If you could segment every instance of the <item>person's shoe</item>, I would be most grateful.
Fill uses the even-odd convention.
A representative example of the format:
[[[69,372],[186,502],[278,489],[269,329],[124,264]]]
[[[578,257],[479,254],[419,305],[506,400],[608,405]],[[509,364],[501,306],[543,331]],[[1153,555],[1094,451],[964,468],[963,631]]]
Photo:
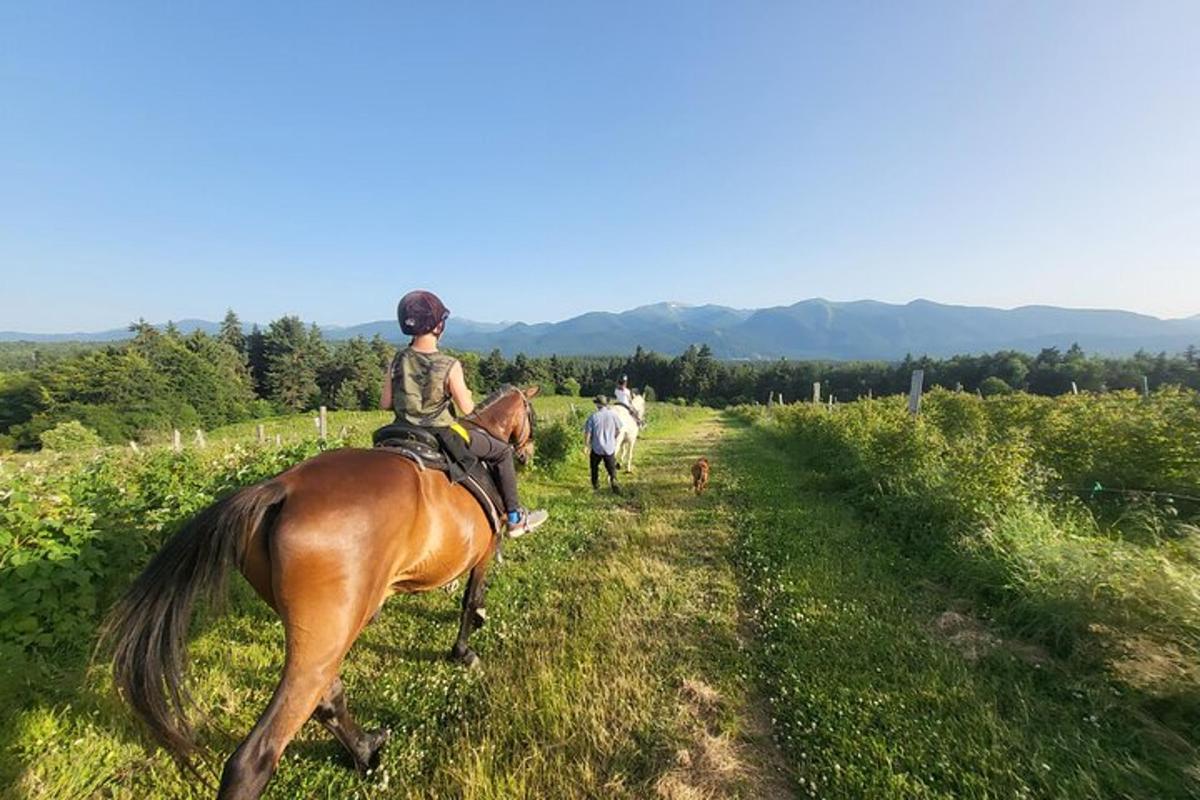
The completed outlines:
[[[508,515],[507,536],[511,538],[517,538],[537,528],[548,519],[548,512],[544,510],[529,511],[525,509],[521,509]]]
[[[618,483],[614,481],[611,484],[611,488],[613,493],[618,495],[622,495],[622,489]]]

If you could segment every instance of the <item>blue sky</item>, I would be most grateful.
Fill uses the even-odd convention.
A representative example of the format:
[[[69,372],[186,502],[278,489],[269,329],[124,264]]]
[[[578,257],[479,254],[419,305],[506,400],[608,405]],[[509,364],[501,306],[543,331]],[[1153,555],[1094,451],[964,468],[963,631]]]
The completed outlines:
[[[1007,307],[1029,303],[1126,308],[1168,317],[1200,313],[1200,3],[1088,2],[431,4],[369,3],[6,3],[0,10],[0,328],[39,332],[108,328],[135,319],[217,318],[231,305],[246,320],[269,320],[288,312],[333,325],[388,318],[400,293],[417,285],[438,290],[456,314],[480,320],[555,320],[588,310],[619,310],[661,300],[757,307],[816,297],[904,302],[916,298]]]

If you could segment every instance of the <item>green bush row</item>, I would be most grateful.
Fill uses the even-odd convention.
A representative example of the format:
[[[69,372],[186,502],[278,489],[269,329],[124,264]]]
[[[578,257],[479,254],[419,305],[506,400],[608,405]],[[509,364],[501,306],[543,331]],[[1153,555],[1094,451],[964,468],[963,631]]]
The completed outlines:
[[[1106,517],[1100,499],[1115,496],[1128,511],[1130,495],[1105,493],[1111,489],[1200,494],[1200,401],[1193,391],[1166,390],[1144,399],[1132,392],[1041,397],[1018,393],[985,399],[969,394],[935,390],[924,397],[920,417],[911,418],[903,397],[864,400],[829,408],[803,404],[771,409],[745,409],[743,413],[774,427],[803,454],[806,464],[828,477],[833,487],[878,521],[881,530],[901,539],[910,551],[937,564],[951,586],[978,597],[1022,631],[1067,652],[1095,622],[1153,631],[1193,645],[1200,641],[1200,601],[1193,588],[1200,583],[1200,540],[1195,527],[1179,521],[1149,526],[1156,536],[1129,525],[1130,515]],[[1146,507],[1158,523],[1177,506],[1163,501]],[[1184,517],[1199,510],[1183,498]]]
[[[87,646],[98,617],[124,583],[181,522],[226,491],[266,478],[317,452],[316,441],[282,448],[260,447],[174,453],[168,450],[154,450],[141,454],[114,448],[94,451],[88,456],[62,455],[17,465],[0,462],[0,617],[0,645],[39,649]]]

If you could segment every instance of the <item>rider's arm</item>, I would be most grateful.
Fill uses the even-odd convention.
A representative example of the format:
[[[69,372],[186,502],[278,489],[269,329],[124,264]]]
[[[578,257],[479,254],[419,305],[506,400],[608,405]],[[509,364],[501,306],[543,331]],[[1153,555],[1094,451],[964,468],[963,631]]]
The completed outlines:
[[[456,362],[450,369],[447,379],[448,388],[454,403],[461,415],[467,415],[473,412],[475,406],[470,389],[467,387],[461,362]]]

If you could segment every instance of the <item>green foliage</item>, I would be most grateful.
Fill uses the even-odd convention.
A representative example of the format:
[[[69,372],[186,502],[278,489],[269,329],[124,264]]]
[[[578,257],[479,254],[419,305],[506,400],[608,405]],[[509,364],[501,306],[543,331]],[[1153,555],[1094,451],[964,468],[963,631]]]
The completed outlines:
[[[560,395],[575,397],[580,397],[581,386],[578,380],[572,377],[567,377],[560,382],[556,387],[556,393]]]
[[[264,348],[266,371],[265,380],[268,397],[283,411],[302,411],[316,406],[322,392],[317,382],[318,372],[325,355],[325,346],[316,327],[307,330],[298,317],[288,316],[272,322],[264,337]]]
[[[23,424],[45,408],[49,401],[46,391],[36,378],[31,373],[0,374],[0,431],[6,431],[15,426]]]
[[[996,376],[989,376],[982,381],[979,388],[981,393],[985,397],[990,397],[998,395],[1009,394],[1013,391],[1010,385],[1001,378]]]
[[[86,460],[45,459],[16,468],[0,463],[0,561],[0,643],[38,650],[86,647],[100,611],[129,576],[179,523],[231,488],[266,478],[317,450],[315,441],[287,447],[174,452],[163,449],[137,455],[125,449],[106,450]],[[87,430],[72,420],[47,433],[47,449],[59,449],[79,443]]]
[[[574,443],[578,441],[578,436],[571,427],[561,421],[556,421],[539,425],[535,434],[535,463],[538,467],[553,470],[565,463]]]
[[[1171,509],[1172,516],[1139,540],[1160,545],[1154,552],[1128,541],[1120,526],[1134,523],[1134,518],[1108,512],[1111,495],[1093,487],[1126,488],[1200,496],[1200,400],[1194,391],[1164,390],[1144,399],[1132,391],[1042,398],[1018,392],[985,400],[969,394],[934,390],[924,397],[920,418],[910,418],[901,397],[844,404],[831,410],[806,404],[743,413],[782,430],[799,448],[807,463],[824,474],[912,551],[943,565],[948,582],[995,602],[999,613],[1048,644],[1069,650],[1098,619],[1113,627],[1137,624],[1189,642],[1200,633],[1200,607],[1187,583],[1197,576],[1184,566],[1191,561],[1169,542],[1171,529],[1184,536],[1200,508]],[[1135,520],[1140,532],[1148,529],[1144,513]]]
[[[102,440],[96,432],[86,427],[76,420],[69,420],[58,424],[53,428],[40,434],[40,440],[44,449],[59,452],[78,452],[91,450],[100,446]]]

